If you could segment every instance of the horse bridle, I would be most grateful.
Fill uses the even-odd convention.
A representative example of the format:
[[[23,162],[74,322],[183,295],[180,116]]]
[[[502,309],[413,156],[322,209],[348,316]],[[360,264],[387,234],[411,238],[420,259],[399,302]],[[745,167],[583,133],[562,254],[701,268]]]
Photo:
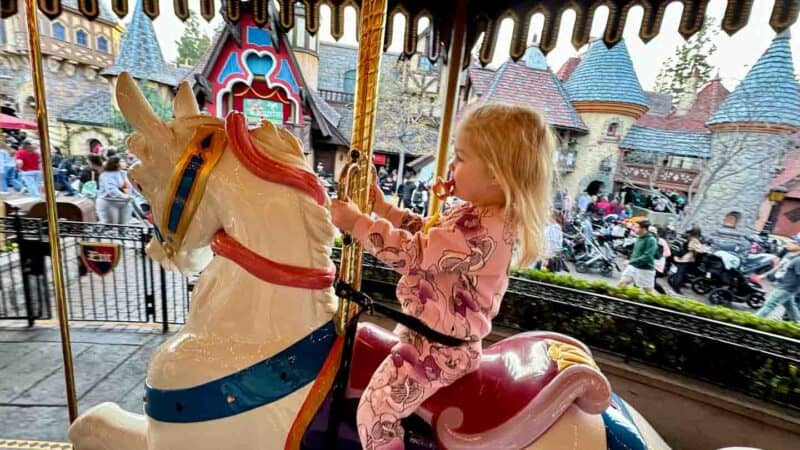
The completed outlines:
[[[198,126],[174,169],[168,189],[169,194],[160,222],[154,224],[154,233],[168,258],[173,258],[181,248],[192,220],[204,195],[208,179],[228,144],[240,163],[251,173],[261,179],[294,188],[310,196],[319,205],[324,205],[326,201],[325,188],[316,176],[309,171],[272,159],[257,148],[249,132],[245,116],[241,112],[233,111],[225,117],[224,127],[218,124],[207,124]],[[336,269],[333,264],[325,269],[302,268],[272,261],[247,249],[224,231],[220,229],[215,235],[211,243],[213,252],[235,262],[254,276],[268,282],[288,286],[315,289],[325,288],[333,285]]]

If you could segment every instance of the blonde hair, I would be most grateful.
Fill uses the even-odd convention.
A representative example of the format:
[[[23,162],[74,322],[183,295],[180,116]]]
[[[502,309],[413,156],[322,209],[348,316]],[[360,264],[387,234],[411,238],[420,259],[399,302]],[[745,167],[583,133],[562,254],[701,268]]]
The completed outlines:
[[[543,230],[550,218],[551,189],[553,166],[554,138],[544,117],[534,109],[520,105],[502,104],[488,104],[473,109],[464,117],[459,125],[459,132],[464,133],[477,157],[484,162],[501,187],[505,197],[504,210],[507,217],[517,228],[518,247],[514,264],[523,268],[533,262],[540,253]]]

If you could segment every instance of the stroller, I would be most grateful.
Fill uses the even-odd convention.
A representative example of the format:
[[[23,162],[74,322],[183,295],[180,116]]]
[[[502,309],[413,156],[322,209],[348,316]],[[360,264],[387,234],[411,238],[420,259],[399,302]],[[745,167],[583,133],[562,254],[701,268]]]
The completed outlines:
[[[592,270],[599,271],[603,276],[610,277],[615,269],[620,272],[620,268],[617,262],[613,250],[607,240],[601,243],[596,239],[590,226],[583,226],[580,233],[584,240],[586,251],[583,255],[576,257],[575,270],[580,273],[586,273]]]
[[[750,280],[746,273],[742,272],[739,268],[732,265],[732,261],[726,257],[729,253],[722,251],[704,255],[701,265],[701,269],[706,274],[692,283],[693,291],[695,288],[695,284],[703,286],[699,290],[708,292],[710,304],[729,306],[732,302],[745,303],[752,308],[756,309],[763,305],[765,298],[765,292],[760,284]]]

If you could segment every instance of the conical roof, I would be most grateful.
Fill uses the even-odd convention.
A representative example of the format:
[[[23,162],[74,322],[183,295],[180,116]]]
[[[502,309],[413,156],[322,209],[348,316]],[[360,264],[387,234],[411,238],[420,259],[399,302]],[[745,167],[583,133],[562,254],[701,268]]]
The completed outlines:
[[[600,102],[633,104],[648,107],[648,100],[641,87],[624,40],[609,49],[602,40],[596,40],[590,44],[586,53],[582,58],[578,66],[570,76],[565,86],[572,102]]]
[[[159,44],[155,34],[152,21],[145,15],[141,4],[141,0],[137,0],[131,20],[122,36],[120,51],[113,65],[107,68],[102,75],[117,75],[123,71],[127,72],[136,79],[144,79],[171,86],[176,86],[184,71],[168,65],[165,61]]]
[[[540,49],[538,44],[533,44],[528,47],[522,59],[521,60],[527,67],[538,70],[549,70],[549,67],[546,58]]]
[[[798,84],[795,78],[794,68],[790,45],[790,34],[787,30],[775,37],[770,46],[750,70],[744,79],[722,104],[706,124],[713,125],[728,123],[762,123],[788,125],[800,128],[800,97],[798,93]]]

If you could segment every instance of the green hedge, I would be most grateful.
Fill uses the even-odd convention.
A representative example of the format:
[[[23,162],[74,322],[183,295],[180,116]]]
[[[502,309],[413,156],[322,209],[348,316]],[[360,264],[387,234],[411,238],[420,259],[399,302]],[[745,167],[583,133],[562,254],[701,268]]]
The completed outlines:
[[[719,321],[747,327],[766,332],[785,336],[796,339],[800,339],[800,325],[795,323],[763,318],[758,317],[748,312],[738,311],[722,306],[713,306],[694,300],[663,295],[650,295],[637,288],[631,287],[624,288],[612,285],[602,281],[592,281],[576,278],[569,275],[540,270],[525,269],[512,272],[513,276],[540,282],[597,293],[627,300],[648,304]]]

